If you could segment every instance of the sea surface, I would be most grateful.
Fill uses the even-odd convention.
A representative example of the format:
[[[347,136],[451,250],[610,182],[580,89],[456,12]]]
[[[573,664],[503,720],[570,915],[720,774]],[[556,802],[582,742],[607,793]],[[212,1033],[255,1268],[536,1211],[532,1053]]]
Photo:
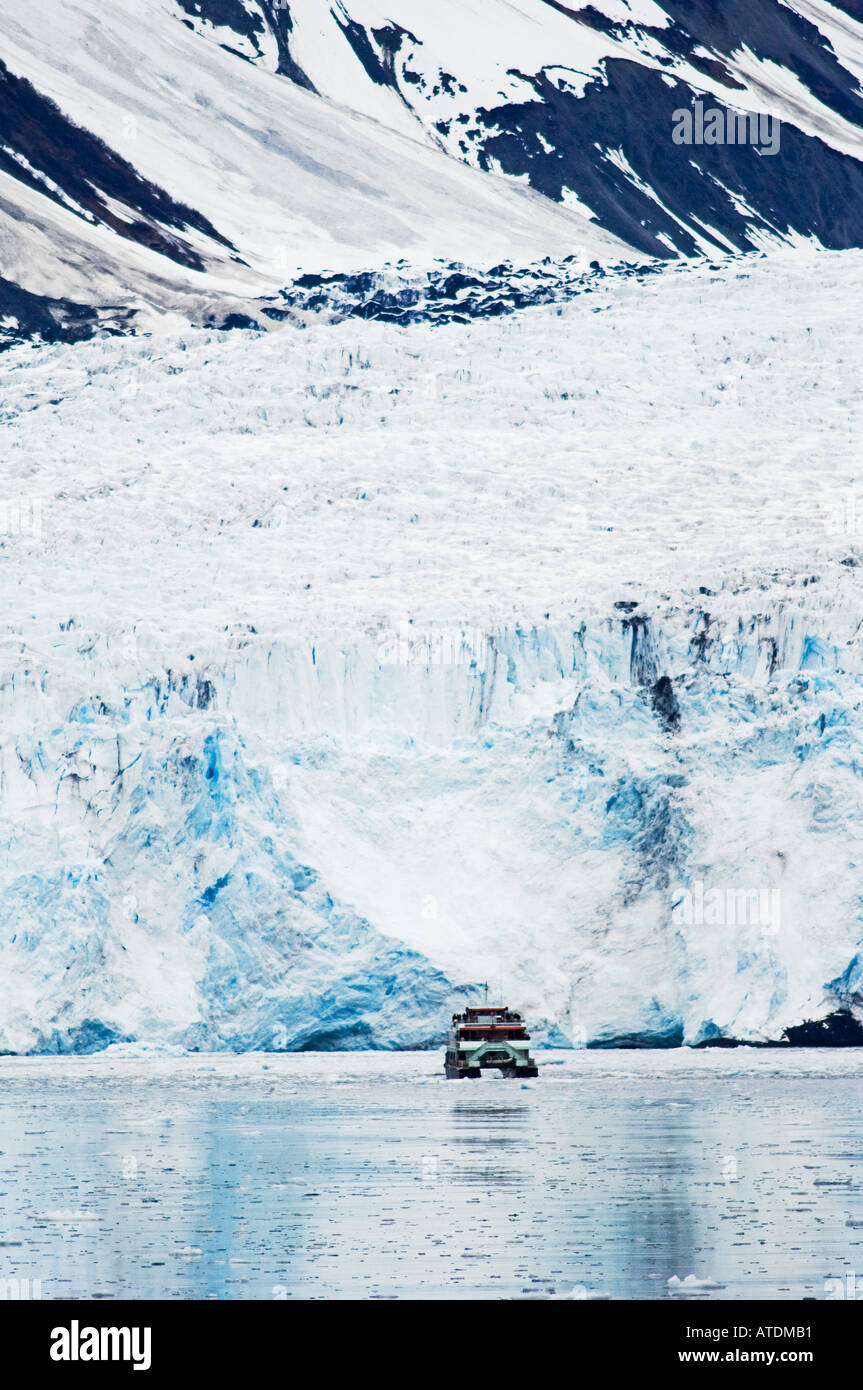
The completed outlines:
[[[540,1076],[530,1083],[504,1079],[494,1072],[476,1081],[445,1080],[437,1053],[190,1055],[121,1047],[89,1058],[0,1058],[0,1297],[214,1299],[429,1298],[822,1299],[863,1284],[863,1054],[849,1049],[539,1053]]]

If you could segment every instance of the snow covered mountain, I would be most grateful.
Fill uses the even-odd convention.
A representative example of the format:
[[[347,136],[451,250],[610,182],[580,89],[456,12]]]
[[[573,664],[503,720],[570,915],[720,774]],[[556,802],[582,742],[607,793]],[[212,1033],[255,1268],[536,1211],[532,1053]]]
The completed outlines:
[[[863,8],[857,0],[835,5],[823,0],[603,0],[585,5],[549,0],[282,0],[176,0],[195,30],[269,68],[409,134],[420,126],[430,140],[464,163],[519,179],[549,198],[580,209],[630,245],[654,257],[757,246],[782,238],[811,237],[829,247],[858,246],[863,238]],[[758,114],[781,122],[779,149],[768,153],[758,144],[705,141],[687,149],[673,143],[674,113],[700,101],[714,111]]]
[[[101,328],[149,327],[173,312],[181,322],[221,325],[248,322],[250,304],[285,285],[299,271],[365,269],[407,257],[419,265],[438,259],[492,264],[508,256],[524,263],[551,254],[618,258],[626,249],[579,214],[528,190],[463,166],[421,137],[402,133],[253,64],[188,30],[172,0],[156,0],[144,10],[132,0],[85,6],[72,0],[11,0],[0,17],[0,310],[6,317],[7,337],[79,337]]]
[[[403,258],[425,269],[436,261],[488,267],[507,258],[518,264],[571,255],[586,264],[739,250],[804,240],[832,248],[863,245],[863,26],[858,0],[839,5],[820,0],[603,0],[584,6],[537,0],[156,0],[144,7],[131,0],[7,0],[0,18],[0,328],[5,339],[85,337],[97,329],[147,328],[168,313],[197,326],[262,323],[260,304],[301,273],[371,271]],[[775,143],[709,143],[703,113],[776,121]],[[704,143],[675,144],[675,118],[678,112],[699,112]]]
[[[16,488],[0,519],[0,1051],[87,1051],[121,1039],[202,1047],[413,1046],[440,1039],[452,1004],[483,979],[527,1010],[538,1038],[597,1044],[777,1040],[818,1019],[850,1030],[863,1014],[860,839],[863,834],[859,361],[863,253],[792,252],[716,265],[676,261],[651,274],[597,276],[578,293],[509,315],[430,325],[347,316],[279,334],[205,332],[12,349],[3,356],[4,465]]]

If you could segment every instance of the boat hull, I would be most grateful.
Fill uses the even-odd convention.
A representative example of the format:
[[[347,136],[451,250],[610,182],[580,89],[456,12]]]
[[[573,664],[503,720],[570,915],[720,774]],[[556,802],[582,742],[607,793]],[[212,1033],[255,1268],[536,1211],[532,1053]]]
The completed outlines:
[[[446,1061],[444,1068],[446,1077],[452,1079],[470,1078],[475,1079],[480,1077],[483,1070],[499,1070],[502,1076],[509,1078],[534,1078],[538,1076],[538,1068],[532,1064],[520,1066],[498,1062],[475,1065],[452,1063]]]

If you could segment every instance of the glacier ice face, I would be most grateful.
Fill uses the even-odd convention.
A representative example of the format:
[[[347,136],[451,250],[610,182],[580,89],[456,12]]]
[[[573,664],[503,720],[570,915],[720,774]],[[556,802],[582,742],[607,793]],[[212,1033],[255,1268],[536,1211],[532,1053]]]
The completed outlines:
[[[855,718],[861,672],[846,670],[853,629],[843,613],[820,613],[822,653],[813,667],[811,615],[796,594],[775,614],[750,614],[720,595],[703,645],[704,610],[600,619],[569,630],[496,631],[461,664],[435,665],[426,648],[398,664],[382,646],[253,645],[226,670],[129,681],[111,646],[98,642],[80,665],[78,692],[46,675],[16,681],[12,707],[37,713],[39,725],[4,740],[2,763],[7,849],[3,878],[2,1046],[11,1051],[87,1050],[114,1041],[149,1040],[206,1048],[426,1045],[436,1040],[459,989],[485,979],[524,1006],[543,1033],[579,1042],[702,1042],[719,1036],[765,1040],[807,1017],[859,1000],[859,888],[852,826],[863,813]],[[678,716],[673,726],[656,703],[654,668],[672,683]],[[751,894],[770,893],[778,912],[763,914]],[[644,674],[645,629],[656,648]]]
[[[89,1051],[113,1042],[152,1038],[195,1048],[402,1047],[427,1043],[429,1011],[448,1007],[453,987],[423,957],[387,939],[349,908],[334,901],[317,871],[290,850],[297,840],[289,806],[273,784],[269,769],[248,755],[244,741],[217,719],[195,719],[202,692],[173,688],[170,678],[141,688],[138,701],[123,697],[118,708],[81,702],[68,725],[52,739],[4,751],[3,783],[17,787],[23,829],[16,839],[4,896],[3,1047],[12,1051]],[[43,797],[53,798],[52,814],[45,815]]]
[[[4,363],[4,449],[15,494],[3,500],[0,728],[0,1051],[93,1050],[118,1041],[202,1048],[405,1047],[436,1043],[452,1008],[481,980],[525,1010],[538,1039],[579,1044],[764,1041],[839,1009],[860,1012],[860,604],[855,363],[861,259],[855,255],[746,261],[607,283],[600,294],[474,325],[321,324],[275,337],[202,334],[11,351]]]

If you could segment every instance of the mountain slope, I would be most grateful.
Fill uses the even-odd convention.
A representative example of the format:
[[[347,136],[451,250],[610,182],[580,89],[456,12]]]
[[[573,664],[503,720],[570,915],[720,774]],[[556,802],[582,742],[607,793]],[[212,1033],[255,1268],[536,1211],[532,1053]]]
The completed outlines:
[[[243,50],[247,56],[402,130],[420,126],[429,139],[466,163],[518,177],[549,198],[587,209],[600,225],[649,255],[692,254],[705,249],[749,249],[780,238],[811,237],[834,249],[863,242],[863,9],[855,2],[840,8],[822,0],[655,0],[602,0],[586,5],[548,0],[438,0],[432,5],[409,0],[290,0],[277,6],[266,0],[176,0],[198,33]],[[769,114],[781,120],[781,151],[772,158],[747,145],[676,146],[671,139],[674,113],[701,98],[713,109]],[[290,51],[290,68],[277,64],[275,49]]]
[[[434,261],[482,266],[573,255],[585,263],[738,251],[806,240],[831,249],[863,245],[863,23],[856,3],[840,7],[823,0],[729,0],[604,0],[584,6],[537,0],[157,0],[144,11],[130,0],[9,0],[0,17],[0,282],[0,341],[150,326],[167,312],[198,325],[261,324],[260,303],[302,273],[367,271],[404,259],[427,269]],[[674,143],[676,113],[696,109],[779,120],[775,145]]]
[[[493,262],[508,255],[527,261],[549,253],[618,256],[625,249],[574,212],[457,164],[439,150],[369,120],[201,39],[182,23],[171,0],[159,0],[144,12],[130,0],[98,7],[69,0],[13,0],[0,19],[4,65],[0,72],[0,266],[5,279],[29,294],[80,305],[175,312],[196,323],[222,322],[303,269],[359,269],[407,256],[423,264],[437,257]]]

